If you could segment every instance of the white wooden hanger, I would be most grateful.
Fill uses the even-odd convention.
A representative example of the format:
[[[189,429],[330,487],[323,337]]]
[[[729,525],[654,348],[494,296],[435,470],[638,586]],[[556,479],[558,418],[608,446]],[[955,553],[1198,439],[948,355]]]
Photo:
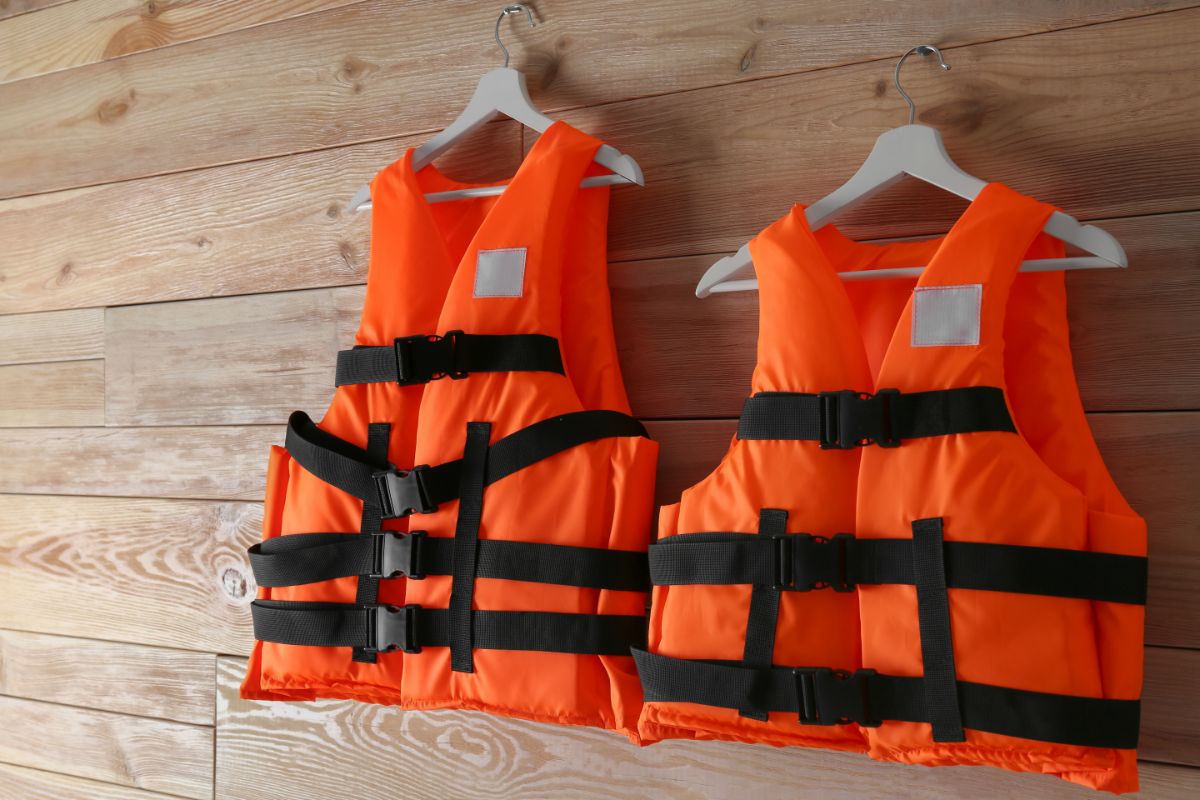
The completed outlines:
[[[879,137],[867,159],[846,183],[806,209],[806,218],[811,230],[815,231],[827,224],[836,215],[906,176],[911,176],[972,201],[986,187],[986,182],[968,174],[954,163],[947,152],[940,133],[934,128],[915,124],[915,104],[899,84],[900,68],[910,54],[936,55],[943,70],[950,70],[939,49],[931,45],[921,45],[906,52],[896,65],[894,80],[896,88],[909,106],[909,123],[885,132]],[[1111,234],[1060,212],[1053,212],[1043,229],[1046,233],[1093,255],[1092,256],[1026,260],[1018,268],[1024,272],[1127,267],[1127,259],[1122,247]],[[752,274],[752,262],[748,244],[743,246],[733,255],[720,259],[708,269],[697,284],[695,292],[700,299],[715,293],[757,290],[757,280],[752,278],[734,279],[737,275]],[[919,266],[846,272],[839,273],[843,280],[865,280],[919,276],[924,268]]]
[[[529,8],[522,3],[504,6],[496,22],[495,39],[504,54],[504,66],[487,72],[480,81],[466,108],[448,127],[413,152],[413,171],[419,171],[463,138],[500,114],[507,116],[540,133],[545,131],[555,120],[543,114],[532,104],[523,73],[509,67],[509,53],[500,37],[500,24],[506,16],[525,12],[532,28],[536,23]],[[643,173],[635,160],[608,145],[603,145],[598,149],[594,161],[611,170],[612,174],[588,177],[580,183],[585,187],[620,184],[644,185]],[[425,195],[428,202],[440,202],[501,194],[507,186],[497,185],[432,193]],[[371,209],[370,187],[364,184],[349,202],[346,212]]]

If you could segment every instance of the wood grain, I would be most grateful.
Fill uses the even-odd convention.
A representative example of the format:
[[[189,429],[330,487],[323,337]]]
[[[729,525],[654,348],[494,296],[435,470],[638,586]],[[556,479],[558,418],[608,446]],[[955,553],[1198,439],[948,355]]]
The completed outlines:
[[[0,365],[26,363],[94,359],[103,358],[103,309],[92,308],[54,312],[0,316]]]
[[[0,738],[0,761],[12,764],[192,798],[212,798],[214,753],[212,728],[0,696],[0,724],[6,735]]]
[[[1196,598],[1197,584],[1195,577],[1200,570],[1200,498],[1183,476],[1200,475],[1200,414],[1192,412],[1142,414],[1093,414],[1088,417],[1103,456],[1116,482],[1129,502],[1148,521],[1150,570],[1145,641],[1158,645],[1200,648],[1200,605]],[[660,422],[651,424],[651,433],[661,444],[657,491],[657,503],[676,503],[682,490],[698,482],[714,468],[726,450],[737,426],[733,419],[698,422]]]
[[[0,785],[14,798],[21,800],[117,800],[170,800],[171,796],[123,786],[64,775],[58,773],[0,764]]]
[[[1148,648],[1146,652],[1142,713],[1143,724],[1139,742],[1139,753],[1150,759],[1193,766],[1200,765],[1200,682],[1196,677],[1200,672],[1200,651],[1162,648]]]
[[[355,190],[421,138],[412,137],[362,146],[0,202],[0,240],[7,244],[0,256],[0,313],[147,302],[360,282],[365,279],[370,218],[366,212],[347,216],[341,212]],[[492,123],[447,154],[446,172],[476,181],[500,180],[514,171],[521,155],[521,140],[514,123]],[[40,228],[48,218],[71,219],[70,232],[46,239]],[[115,218],[110,209],[123,209]]]
[[[361,286],[116,308],[107,313],[107,421],[109,425],[275,424],[296,407],[314,411],[329,404],[336,351],[352,344],[364,294]],[[1190,299],[1200,290],[1200,214],[1189,213],[1110,221],[1104,225],[1123,241],[1134,265],[1127,271],[1093,271],[1070,276],[1071,320],[1076,368],[1086,405],[1095,411],[1191,408],[1200,386],[1200,307]],[[713,256],[615,264],[611,276],[615,326],[624,375],[635,413],[644,418],[736,416],[749,389],[757,336],[757,295],[750,293],[695,299],[693,288]],[[704,391],[696,391],[698,376],[703,376]]]
[[[30,12],[47,8],[69,2],[73,2],[76,0],[0,0],[0,21]]]
[[[85,360],[65,362],[0,366],[0,427],[63,426],[104,425],[104,360]]]
[[[247,3],[236,0],[189,0],[183,3],[164,0],[76,0],[68,4],[45,9],[42,13],[25,15],[0,27],[0,82],[24,79],[51,72],[81,66],[188,41],[200,39],[331,8],[347,5],[358,0],[286,0],[267,3]]]
[[[423,2],[406,15],[383,0],[352,5],[264,26],[0,86],[0,107],[16,110],[0,120],[0,196],[14,196],[290,153],[429,130],[445,125],[458,112],[482,72],[500,63],[491,35],[493,14],[466,0]],[[550,109],[603,103],[875,58],[894,58],[916,40],[958,44],[1148,13],[1184,3],[1109,2],[1072,5],[1026,2],[1004,6],[906,2],[881,15],[876,4],[858,0],[832,8],[821,0],[767,0],[747,7],[715,0],[672,0],[651,5],[632,0],[608,3],[602,16],[586,0],[569,0],[542,8],[547,24],[532,31],[509,30],[517,66],[530,66],[539,104]],[[1158,52],[1159,58],[1142,61],[1148,70],[1163,69],[1177,53]],[[1182,19],[1172,25],[1172,39],[1185,46]]]
[[[217,760],[217,796],[263,800],[350,795],[367,799],[446,797],[465,798],[632,798],[679,799],[751,797],[767,800],[802,797],[829,800],[898,797],[956,800],[965,797],[1085,798],[1089,792],[1053,778],[976,768],[927,768],[870,762],[866,757],[794,748],[783,749],[712,742],[664,742],[645,748],[633,748],[616,735],[593,729],[557,727],[466,712],[399,712],[395,709],[344,702],[273,704],[244,701],[236,697],[245,662],[223,657],[219,664]],[[1200,786],[1200,771],[1155,764],[1142,764],[1143,796],[1164,800],[1192,797]],[[350,760],[357,768],[351,773],[343,768]]]
[[[214,653],[246,653],[251,637],[248,607],[254,592],[244,549],[261,538],[261,504],[199,501],[0,495],[0,616],[6,627],[25,631],[104,639]],[[70,598],[66,606],[54,598]]]
[[[0,630],[0,695],[58,703],[203,725],[213,725],[215,662],[213,655],[111,642]]]
[[[19,494],[55,494],[262,501],[263,497],[267,455],[270,445],[284,443],[283,425],[122,428],[0,428],[0,453],[19,453],[21,457],[0,459],[0,492]]]

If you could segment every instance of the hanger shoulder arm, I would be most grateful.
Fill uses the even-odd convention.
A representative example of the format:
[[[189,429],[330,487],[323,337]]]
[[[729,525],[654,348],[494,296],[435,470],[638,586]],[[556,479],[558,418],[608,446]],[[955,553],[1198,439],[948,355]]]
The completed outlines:
[[[1119,267],[1128,267],[1127,256],[1123,248],[1113,235],[1102,229],[1095,226],[1082,224],[1073,217],[1056,210],[1049,218],[1043,228],[1044,232]]]
[[[735,254],[721,258],[706,271],[696,286],[695,293],[698,298],[704,298],[715,292],[739,290],[733,288],[725,289],[720,286],[739,274],[743,274],[752,269],[753,265],[748,243],[745,243]],[[740,284],[742,280],[732,282]]]

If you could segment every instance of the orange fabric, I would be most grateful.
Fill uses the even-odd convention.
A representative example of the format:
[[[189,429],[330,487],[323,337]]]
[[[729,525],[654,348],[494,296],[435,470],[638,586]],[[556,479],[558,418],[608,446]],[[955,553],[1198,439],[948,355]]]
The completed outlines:
[[[831,226],[812,233],[800,205],[753,240],[751,249],[760,284],[760,338],[752,391],[815,392],[891,388],[911,392],[979,385],[1003,388],[1019,433],[982,432],[908,440],[901,447],[822,451],[811,441],[734,441],[720,466],[660,514],[660,538],[697,531],[755,531],[761,507],[788,509],[788,531],[825,535],[851,531],[861,538],[908,537],[915,518],[943,517],[947,541],[978,541],[1145,555],[1145,523],[1124,501],[1105,469],[1086,422],[1071,368],[1063,273],[1017,274],[1022,259],[1062,255],[1062,243],[1039,232],[1053,209],[993,183],[977,197],[945,238],[877,246],[850,241]],[[949,599],[958,679],[1022,689],[1117,699],[1140,697],[1144,610],[1142,606],[950,588]],[[885,722],[880,728],[801,726],[794,714],[772,713],[767,723],[741,717],[737,711],[693,704],[653,702],[644,707],[640,729],[646,737],[713,738],[863,751],[878,759],[927,764],[983,764],[1050,774],[1115,793],[1137,789],[1134,751],[1067,746],[967,730],[964,743],[934,743],[927,723]],[[782,592],[773,664],[872,669],[888,675],[919,676],[923,672],[915,588],[880,584],[852,592]],[[687,659],[742,659],[751,586],[655,586],[648,647],[655,653]],[[912,346],[912,299],[914,288],[982,284],[980,343],[972,346]],[[840,281],[835,272],[928,264],[920,280]]]
[[[605,246],[609,189],[578,187],[583,176],[601,171],[591,161],[601,142],[558,121],[539,138],[501,196],[430,205],[423,193],[464,187],[429,166],[414,175],[411,150],[374,179],[371,259],[366,299],[356,344],[384,346],[398,337],[458,330],[476,334],[541,333],[559,338],[567,376],[545,372],[476,373],[463,380],[442,380],[423,385],[370,384],[339,387],[320,426],[335,435],[364,447],[369,422],[391,422],[389,460],[396,465],[439,464],[462,456],[467,421],[490,421],[492,442],[550,416],[592,408],[629,412],[612,333]],[[413,708],[466,708],[537,720],[618,729],[635,740],[641,694],[632,658],[489,650],[474,651],[475,673],[452,673],[448,648],[425,648],[419,654],[386,653],[373,664],[352,662],[350,648],[301,647],[257,642],[241,696],[272,699],[348,698]],[[657,445],[645,438],[621,437],[588,443],[539,462],[486,488],[480,537],[644,551],[648,545]],[[280,448],[273,449],[268,481],[265,537],[316,531],[359,531],[362,502],[307,473]],[[645,594],[478,578],[473,603],[476,609],[626,614],[644,614]],[[478,250],[528,247],[522,297],[474,297],[475,263]],[[430,576],[420,580],[399,578],[380,582],[379,602],[447,608],[452,577]],[[261,599],[355,602],[357,578],[342,578],[317,584],[260,590]],[[453,537],[459,504],[455,500],[429,514],[385,522],[389,530],[423,529],[432,537]]]

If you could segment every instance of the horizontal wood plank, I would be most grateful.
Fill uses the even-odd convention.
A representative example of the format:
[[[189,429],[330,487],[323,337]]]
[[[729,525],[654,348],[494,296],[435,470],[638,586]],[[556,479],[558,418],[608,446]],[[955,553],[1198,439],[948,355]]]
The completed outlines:
[[[0,239],[9,244],[0,260],[0,311],[29,311],[338,285],[361,281],[365,275],[369,227],[363,214],[348,218],[339,211],[358,185],[415,138],[0,202]],[[959,163],[976,174],[991,176],[1087,220],[1200,207],[1200,142],[1190,123],[1200,112],[1200,92],[1164,73],[1200,65],[1200,9],[953,50],[954,72],[916,69],[906,78],[927,122],[937,123]],[[647,175],[647,187],[614,192],[611,255],[619,261],[733,250],[799,200],[813,201],[853,172],[879,133],[904,119],[880,62],[609,105],[571,115],[574,123],[636,154]],[[943,231],[962,204],[935,189],[905,185],[869,202],[842,220],[844,230],[861,238]],[[49,216],[72,219],[70,233],[45,242],[39,222]],[[458,174],[483,180],[509,173],[512,167],[485,169],[483,155]],[[1143,50],[1161,53],[1157,60],[1135,58]],[[1114,114],[1114,95],[1128,104]],[[329,14],[365,9],[366,3]]]
[[[441,127],[457,113],[481,72],[500,63],[491,36],[492,14],[465,0],[422,4],[420,15],[398,14],[394,3],[379,1],[352,5],[264,26],[0,86],[0,107],[16,110],[0,121],[0,196],[20,195],[370,140]],[[1028,2],[1006,6],[964,6],[949,1],[903,3],[881,15],[876,4],[857,0],[831,9],[820,0],[771,0],[746,7],[715,0],[674,0],[649,5],[633,0],[608,3],[600,16],[586,0],[565,0],[539,8],[547,23],[532,31],[510,26],[508,41],[520,66],[530,65],[540,105],[551,109],[608,102],[875,58],[895,57],[914,40],[952,45],[1148,13],[1185,3],[1143,3],[1124,0],[1071,5]],[[1178,64],[1162,51],[1158,59],[1141,61],[1151,70]],[[1172,28],[1181,40],[1182,21]]]
[[[975,768],[929,768],[871,762],[867,757],[821,751],[709,742],[664,742],[645,748],[630,747],[621,737],[594,729],[557,727],[466,712],[411,712],[347,702],[326,702],[281,705],[240,700],[236,694],[245,666],[241,659],[221,658],[219,668],[217,759],[217,795],[230,800],[290,800],[297,796],[356,796],[365,800],[438,797],[475,798],[665,798],[692,799],[743,796],[771,800],[804,796],[827,800],[898,797],[956,800],[963,797],[1085,798],[1092,793],[1054,778]],[[1200,787],[1200,771],[1156,764],[1142,764],[1143,797],[1164,800],[1191,798]]]
[[[363,299],[362,286],[114,308],[107,314],[107,422],[112,425],[267,424],[280,422],[294,407],[314,411],[328,405],[337,350],[351,346]],[[1070,308],[1075,363],[1086,406],[1094,411],[1191,408],[1200,389],[1200,306],[1190,300],[1200,288],[1200,212],[1110,221],[1107,225],[1128,247],[1133,265],[1128,271],[1091,271],[1070,276]],[[611,273],[614,319],[623,370],[635,413],[645,418],[736,416],[749,389],[757,336],[757,296],[753,293],[716,295],[701,302],[692,289],[713,256],[615,264]],[[698,375],[703,376],[704,392],[695,390]]]
[[[51,702],[196,724],[213,725],[215,661],[214,655],[120,643],[0,630],[0,695]],[[104,630],[93,630],[94,635],[104,635]]]
[[[0,0],[0,20],[4,20],[30,12],[40,10],[70,2],[75,0]]]
[[[14,798],[21,800],[128,800],[171,800],[172,796],[114,784],[79,778],[54,772],[0,764],[0,785]]]
[[[1154,647],[1146,650],[1142,713],[1143,723],[1139,744],[1139,753],[1154,760],[1193,766],[1200,766],[1200,682],[1196,677],[1200,672],[1200,651]]]
[[[103,639],[208,652],[246,653],[252,636],[248,608],[255,588],[247,565],[246,547],[261,538],[261,504],[166,500],[0,495],[0,618],[9,629]],[[70,598],[66,606],[54,598]]]
[[[54,312],[0,316],[0,365],[11,364],[93,359],[103,358],[104,311],[98,307]]]
[[[268,447],[284,443],[284,425],[120,428],[0,428],[0,452],[19,454],[19,458],[0,459],[0,492],[18,494],[56,494],[259,501],[263,499]]]
[[[0,739],[0,762],[35,768],[192,798],[211,798],[213,782],[213,728],[0,696],[0,728],[6,732]]]
[[[85,360],[78,361],[0,366],[0,427],[65,426],[91,426],[104,424],[104,360]]]
[[[42,13],[24,15],[0,26],[0,82],[12,81],[116,58],[165,46],[200,39],[352,3],[359,0],[280,0],[268,3],[246,3],[239,0],[190,0],[181,3],[168,0],[76,0],[68,4],[45,9]]]
[[[0,313],[136,303],[354,283],[365,280],[371,215],[342,213],[351,195],[375,173],[420,141],[413,137],[361,146],[0,202],[0,240],[7,244],[0,256]],[[521,156],[521,138],[514,123],[492,123],[447,154],[445,172],[481,181],[500,180],[514,171]],[[71,219],[70,230],[47,240],[40,231],[48,218]],[[124,213],[114,218],[114,206]]]

